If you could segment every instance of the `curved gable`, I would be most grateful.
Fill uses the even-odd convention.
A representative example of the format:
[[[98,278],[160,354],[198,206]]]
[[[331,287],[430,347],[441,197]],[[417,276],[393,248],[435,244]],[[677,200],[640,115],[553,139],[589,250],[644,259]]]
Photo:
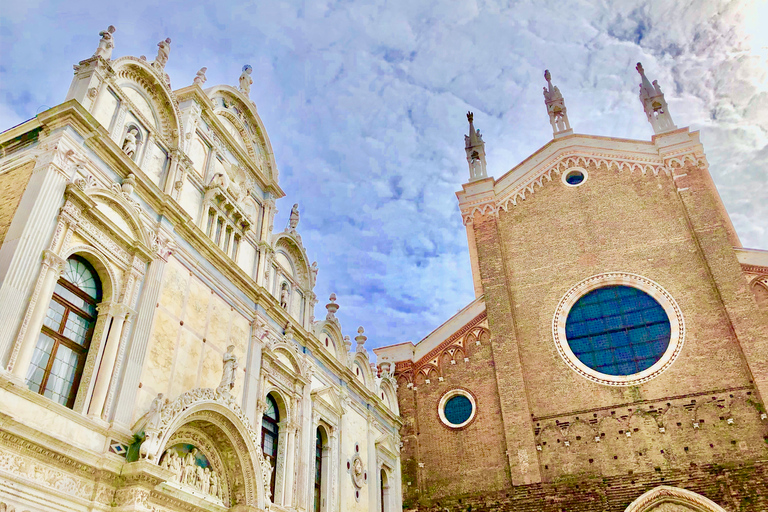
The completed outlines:
[[[265,128],[252,101],[231,86],[221,85],[205,91],[214,106],[214,112],[230,134],[252,160],[256,167],[260,169],[267,177],[277,182],[278,174],[271,145]]]
[[[158,137],[162,140],[171,148],[178,147],[181,133],[183,133],[180,113],[176,99],[171,93],[168,87],[152,69],[146,61],[132,57],[123,57],[111,63],[115,72],[114,82],[128,101],[134,114],[148,125],[156,130]]]

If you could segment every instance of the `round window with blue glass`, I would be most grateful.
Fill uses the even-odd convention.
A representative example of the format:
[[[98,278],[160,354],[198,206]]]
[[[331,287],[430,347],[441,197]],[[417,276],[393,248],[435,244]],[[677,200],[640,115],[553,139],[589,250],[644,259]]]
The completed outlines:
[[[570,290],[561,301],[553,322],[553,332],[558,350],[566,363],[583,376],[603,384],[622,385],[636,385],[655,377],[669,366],[680,352],[684,335],[684,324],[679,308],[674,300],[664,289],[649,279],[631,274],[610,273],[589,278]]]
[[[445,425],[451,428],[461,428],[467,425],[474,419],[476,411],[476,406],[474,398],[469,392],[461,389],[455,389],[446,393],[441,399],[438,406],[438,413],[441,420]]]

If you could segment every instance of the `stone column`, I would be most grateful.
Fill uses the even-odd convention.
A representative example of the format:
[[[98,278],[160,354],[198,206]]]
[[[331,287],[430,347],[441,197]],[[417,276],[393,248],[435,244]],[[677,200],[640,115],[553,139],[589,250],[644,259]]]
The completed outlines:
[[[315,451],[315,443],[317,426],[312,410],[311,391],[311,387],[308,383],[302,390],[301,407],[302,414],[300,423],[299,458],[297,482],[297,496],[294,502],[297,508],[306,510],[311,500],[309,493],[311,487],[308,482],[314,482],[314,473],[311,471],[314,467]]]
[[[125,371],[114,410],[114,421],[129,429],[132,420],[133,410],[146,355],[148,343],[154,319],[155,310],[160,292],[164,268],[173,250],[173,244],[167,239],[158,240],[158,255],[150,264],[142,287],[141,298],[131,339],[127,352],[128,356]]]
[[[285,468],[283,499],[283,506],[288,507],[294,507],[293,489],[294,485],[294,473],[296,454],[296,434],[299,426],[294,422],[291,422],[286,425],[286,455],[284,468]]]
[[[22,326],[23,332],[17,341],[18,351],[15,361],[11,361],[12,366],[12,374],[19,379],[24,380],[26,376],[34,351],[41,327],[49,306],[50,299],[53,294],[55,286],[64,267],[66,261],[51,251],[45,251],[40,277],[30,302],[31,314],[24,320],[28,321],[27,325]]]
[[[367,478],[366,482],[368,490],[368,506],[369,510],[380,510],[378,503],[380,498],[378,489],[376,483],[379,479],[377,468],[376,451],[376,440],[375,433],[376,423],[373,414],[369,411],[367,421]]]
[[[98,314],[94,328],[91,341],[82,376],[80,382],[73,410],[80,413],[87,412],[87,403],[90,401],[96,376],[97,362],[105,344],[108,333],[109,323],[112,317],[112,310],[113,304],[109,302],[102,302],[97,307]]]
[[[19,205],[10,223],[0,250],[0,342],[1,366],[11,369],[17,356],[12,354],[27,307],[34,302],[32,295],[36,279],[40,271],[40,255],[49,245],[57,224],[57,219],[68,179],[74,168],[72,164],[75,152],[67,146],[77,147],[76,143],[70,141],[66,135],[57,140],[40,142],[40,146],[48,146],[48,151],[37,158],[36,165],[22,194]],[[26,367],[18,371],[25,374]]]
[[[402,488],[401,459],[401,447],[400,436],[396,433],[395,436],[395,447],[396,455],[395,464],[389,481],[390,489],[390,510],[387,512],[402,512],[402,503],[403,499]],[[395,432],[397,431],[395,426]]]
[[[340,511],[340,494],[341,496],[339,481],[340,468],[343,466],[341,444],[341,432],[343,421],[343,414],[339,419],[339,428],[334,428],[330,433],[331,451],[331,460],[336,462],[331,464],[330,472],[331,482],[331,492],[328,498],[328,506],[326,510],[331,511]]]
[[[118,304],[112,307],[112,322],[104,349],[102,355],[88,412],[89,416],[101,418],[110,383],[115,365],[120,339],[123,331],[123,325],[129,311],[128,307],[122,304]]]

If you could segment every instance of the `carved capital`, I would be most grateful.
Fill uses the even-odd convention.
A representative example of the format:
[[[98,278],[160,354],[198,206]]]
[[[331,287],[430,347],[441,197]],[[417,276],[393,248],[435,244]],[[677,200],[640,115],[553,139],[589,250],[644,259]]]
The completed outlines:
[[[43,254],[43,264],[46,266],[58,276],[63,272],[66,262],[66,261],[57,254],[49,250],[45,250]]]

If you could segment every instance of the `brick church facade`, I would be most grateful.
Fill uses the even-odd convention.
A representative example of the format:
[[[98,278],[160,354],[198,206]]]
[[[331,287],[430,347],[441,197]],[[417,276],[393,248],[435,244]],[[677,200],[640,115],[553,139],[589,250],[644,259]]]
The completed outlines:
[[[465,141],[470,180],[457,195],[468,238],[476,299],[421,341],[376,349],[380,368],[395,375],[401,417],[404,509],[466,511],[506,510],[548,512],[595,511],[768,511],[768,421],[764,404],[768,393],[768,252],[743,249],[712,181],[698,133],[675,127],[658,83],[650,83],[640,65],[640,98],[654,133],[651,141],[573,134],[562,95],[546,73],[545,102],[553,129],[554,139],[497,180],[486,175],[484,142],[469,113],[470,132]]]

